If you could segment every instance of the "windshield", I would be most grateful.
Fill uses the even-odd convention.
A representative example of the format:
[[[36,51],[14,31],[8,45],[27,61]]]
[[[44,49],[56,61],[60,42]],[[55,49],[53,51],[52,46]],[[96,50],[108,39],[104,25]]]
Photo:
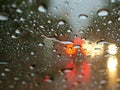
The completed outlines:
[[[0,90],[120,90],[120,61],[119,63],[120,57],[119,55],[120,53],[120,0],[0,0]]]

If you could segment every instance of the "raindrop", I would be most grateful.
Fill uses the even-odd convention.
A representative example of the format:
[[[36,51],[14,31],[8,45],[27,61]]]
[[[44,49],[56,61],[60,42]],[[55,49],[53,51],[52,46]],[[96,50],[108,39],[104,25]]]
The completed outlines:
[[[18,81],[20,79],[18,77],[14,77],[14,80]]]
[[[78,78],[82,78],[84,76],[82,75],[78,75]]]
[[[110,0],[111,3],[113,3],[117,0]]]
[[[84,14],[80,14],[79,17],[80,19],[84,20],[88,18],[88,15]]]
[[[1,76],[6,76],[6,74],[5,73],[1,73]]]
[[[11,71],[11,70],[7,68],[3,69],[7,72]]]
[[[48,23],[51,23],[51,20],[48,20]]]
[[[28,67],[32,70],[36,67],[36,64],[33,64]]]
[[[18,38],[14,35],[12,35],[11,38],[15,39]]]
[[[34,55],[36,53],[32,52],[31,51],[31,55]]]
[[[29,3],[32,3],[33,1],[34,0],[29,0]]]
[[[108,15],[108,11],[106,9],[102,9],[97,12],[98,16],[103,16],[101,17],[106,16]]]
[[[13,89],[15,87],[13,85],[9,85],[9,88]]]
[[[113,22],[110,20],[109,19],[108,24],[111,24]]]
[[[20,30],[17,29],[15,32],[16,34],[20,34],[21,33]]]
[[[96,42],[96,43],[100,45],[101,44],[108,43],[110,42],[107,42],[103,39],[101,39]]]
[[[101,79],[100,84],[104,84],[108,82],[106,80],[102,80]]]
[[[54,79],[52,75],[46,75],[44,79],[45,82],[52,82]]]
[[[60,43],[65,45],[68,44],[73,44],[73,42],[69,41],[60,41]]]
[[[0,65],[4,65],[9,63],[5,61],[0,61]]]
[[[25,85],[26,83],[26,81],[22,81],[22,84]]]
[[[41,47],[45,45],[43,43],[39,43],[39,44],[37,45]]]
[[[25,19],[21,17],[20,20],[21,21],[25,21]]]
[[[70,72],[74,69],[72,68],[64,68],[60,70],[61,72],[66,73]]]
[[[22,10],[20,9],[16,9],[17,14],[18,13],[22,13]]]
[[[119,16],[117,20],[120,21],[120,17]]]
[[[117,88],[120,88],[120,83],[118,83],[114,86]]]
[[[38,11],[44,13],[47,11],[44,5],[40,5],[38,8]]]
[[[60,21],[59,20],[58,25],[64,25],[66,23],[64,21]]]
[[[16,8],[16,4],[12,4],[12,7],[15,8]]]
[[[66,7],[69,6],[69,2],[67,1],[65,1],[65,5]]]
[[[36,75],[33,73],[31,73],[30,76],[33,77]]]
[[[67,30],[68,34],[69,33],[73,32],[71,30]]]
[[[79,33],[82,34],[85,32],[82,30],[80,30]]]
[[[101,31],[99,30],[101,29],[97,29],[97,32]]]
[[[0,14],[0,21],[4,21],[8,20],[8,17],[5,15],[1,13]]]

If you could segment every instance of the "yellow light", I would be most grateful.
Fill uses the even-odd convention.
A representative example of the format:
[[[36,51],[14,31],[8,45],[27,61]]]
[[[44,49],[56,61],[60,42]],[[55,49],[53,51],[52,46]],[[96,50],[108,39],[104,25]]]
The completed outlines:
[[[91,58],[94,58],[96,56],[102,55],[104,50],[104,48],[103,50],[104,46],[105,45],[101,44],[100,45],[93,42],[89,43],[91,42],[87,40],[85,41],[84,41],[83,45],[83,49],[87,50],[86,51],[86,53],[89,57],[90,54]]]
[[[114,56],[113,56],[109,58],[107,64],[107,66],[110,72],[111,71],[112,72],[116,70],[118,62],[116,57]]]
[[[112,44],[108,46],[108,53],[114,55],[117,53],[117,49],[118,49],[116,45],[114,44]]]

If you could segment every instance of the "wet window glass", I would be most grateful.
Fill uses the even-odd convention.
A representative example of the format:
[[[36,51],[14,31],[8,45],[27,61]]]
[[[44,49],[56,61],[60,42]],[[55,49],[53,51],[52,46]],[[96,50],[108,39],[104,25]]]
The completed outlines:
[[[0,0],[0,90],[120,90],[120,47],[120,0]]]

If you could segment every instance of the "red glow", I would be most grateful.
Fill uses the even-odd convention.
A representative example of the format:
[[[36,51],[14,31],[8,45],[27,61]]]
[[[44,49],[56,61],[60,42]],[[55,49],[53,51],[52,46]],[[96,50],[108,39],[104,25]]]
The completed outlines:
[[[80,66],[77,66],[76,63],[70,62],[67,63],[66,68],[67,69],[68,68],[72,68],[70,71],[65,73],[66,78],[68,82],[68,87],[72,86],[76,81],[86,84],[89,84],[90,78],[90,66],[89,66],[87,61],[85,59]],[[79,75],[83,76],[80,78],[78,78],[78,74]]]
[[[75,49],[73,44],[67,44],[66,47],[66,52],[69,56],[70,55],[76,54],[77,50],[76,47]]]
[[[71,62],[68,62],[66,66],[66,68],[71,68],[73,69],[69,72],[68,72],[65,74],[68,82],[68,86],[71,86],[74,81],[75,83],[76,78],[75,80],[76,76],[77,72],[76,74],[77,69],[76,71],[76,67],[75,63]]]
[[[86,51],[82,48],[83,40],[80,38],[78,37],[73,40],[74,47],[76,45],[81,46],[80,49],[81,53],[84,55],[86,55]]]
[[[83,42],[84,41],[80,38],[78,37],[73,40],[74,45],[77,45],[82,46]]]
[[[51,77],[47,75],[46,75],[44,79],[45,82],[52,82]]]
[[[86,85],[89,81],[90,75],[90,66],[89,66],[87,61],[84,61],[82,64],[81,68],[82,68],[81,74],[83,75],[82,81],[86,83]]]
[[[87,54],[85,50],[81,47],[80,50],[83,55],[86,55]]]

